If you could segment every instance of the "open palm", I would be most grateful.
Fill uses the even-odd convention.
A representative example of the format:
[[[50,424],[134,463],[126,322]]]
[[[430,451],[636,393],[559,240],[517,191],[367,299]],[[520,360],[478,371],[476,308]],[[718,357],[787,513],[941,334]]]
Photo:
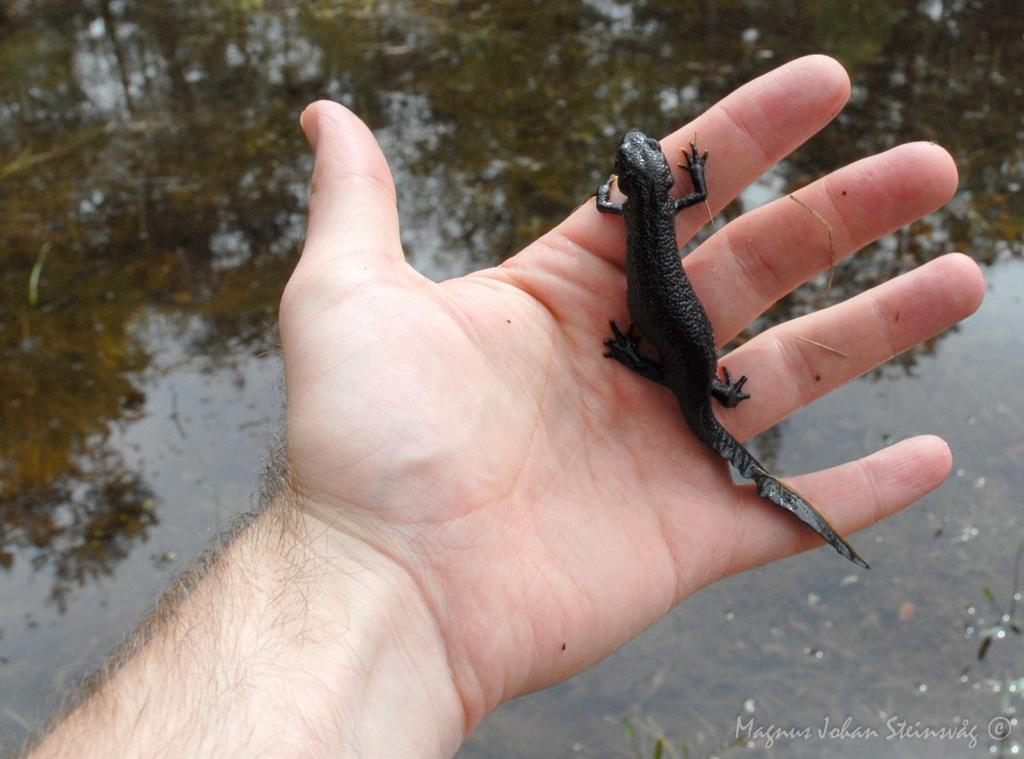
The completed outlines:
[[[307,109],[302,122],[317,152],[307,243],[281,304],[281,327],[288,387],[288,452],[295,480],[309,510],[333,528],[360,538],[413,578],[438,625],[470,727],[505,699],[561,680],[608,654],[691,593],[721,577],[821,543],[789,515],[732,483],[726,466],[687,430],[672,394],[601,356],[610,317],[625,323],[625,235],[621,219],[598,215],[592,202],[503,265],[436,285],[406,266],[400,246],[394,190],[384,158],[368,130],[346,109],[323,101]],[[685,266],[722,342],[729,340],[781,296],[829,265],[823,225],[806,207],[820,211],[835,231],[835,253],[841,256],[943,204],[956,188],[956,171],[946,151],[920,142],[845,167],[797,193],[803,205],[783,199],[733,221],[686,258]],[[733,375],[749,374],[752,399],[733,410],[715,409],[722,421],[741,441],[776,423],[801,406],[963,318],[979,304],[983,287],[977,267],[966,257],[951,254],[840,305],[768,330],[724,360]],[[845,72],[830,58],[797,60],[745,86],[661,143],[670,157],[696,132],[709,151],[709,207],[717,212],[760,174],[822,127],[843,106],[849,87]],[[943,482],[951,459],[943,441],[924,436],[831,470],[788,479],[846,534],[908,505]],[[700,206],[681,214],[676,227],[682,245],[708,217]]]

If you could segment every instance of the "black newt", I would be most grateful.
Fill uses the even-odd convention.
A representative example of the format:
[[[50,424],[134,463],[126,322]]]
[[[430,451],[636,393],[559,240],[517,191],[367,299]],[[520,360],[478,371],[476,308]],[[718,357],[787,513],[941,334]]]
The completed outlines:
[[[718,362],[712,326],[682,266],[675,231],[675,214],[706,199],[705,163],[709,154],[701,155],[693,142],[689,152],[682,150],[694,190],[681,198],[669,196],[675,179],[658,141],[634,129],[626,134],[615,157],[615,173],[596,191],[597,211],[624,216],[627,233],[627,301],[633,323],[625,333],[611,321],[612,337],[605,340],[606,354],[646,378],[669,388],[675,395],[690,429],[704,442],[735,467],[741,476],[754,482],[761,497],[789,511],[848,559],[863,567],[869,567],[820,512],[801,495],[767,471],[718,421],[712,410],[711,397],[730,408],[751,397],[743,390],[747,377],[732,381],[723,366],[724,379],[718,378]],[[614,181],[628,198],[621,206],[610,201],[610,190]],[[654,346],[659,360],[654,360],[641,353],[640,337]]]

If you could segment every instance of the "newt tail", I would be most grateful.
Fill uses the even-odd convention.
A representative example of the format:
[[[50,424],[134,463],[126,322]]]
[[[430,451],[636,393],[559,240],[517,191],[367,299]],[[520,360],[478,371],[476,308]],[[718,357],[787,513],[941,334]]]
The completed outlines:
[[[711,434],[706,442],[723,458],[731,463],[741,476],[754,482],[759,496],[787,510],[812,529],[842,556],[864,568],[869,568],[868,564],[837,531],[822,513],[815,508],[805,497],[766,470],[749,451],[715,420],[710,426]]]

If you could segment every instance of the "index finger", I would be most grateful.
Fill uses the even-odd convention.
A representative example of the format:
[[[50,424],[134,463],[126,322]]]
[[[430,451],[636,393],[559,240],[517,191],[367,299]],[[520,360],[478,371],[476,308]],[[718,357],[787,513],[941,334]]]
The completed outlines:
[[[740,87],[696,119],[662,140],[662,149],[674,165],[681,149],[697,136],[701,148],[710,150],[708,192],[708,203],[713,213],[717,213],[766,170],[816,133],[837,115],[849,97],[850,81],[842,65],[828,56],[814,55],[792,61]],[[597,213],[592,203],[585,203],[549,234],[565,237],[601,258],[622,265],[625,254],[625,232],[621,221]],[[699,208],[680,215],[676,230],[680,240],[688,239],[708,218]],[[685,171],[675,168],[677,186],[686,187]]]

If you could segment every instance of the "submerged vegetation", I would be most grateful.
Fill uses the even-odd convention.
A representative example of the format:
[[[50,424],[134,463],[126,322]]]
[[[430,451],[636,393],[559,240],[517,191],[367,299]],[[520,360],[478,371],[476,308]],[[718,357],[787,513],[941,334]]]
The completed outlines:
[[[854,101],[835,125],[775,171],[778,179],[793,188],[837,165],[907,138],[932,138],[951,148],[960,163],[964,186],[955,204],[876,246],[872,255],[837,266],[834,289],[810,288],[783,301],[775,319],[834,301],[954,247],[967,248],[986,261],[1020,252],[1024,149],[1000,103],[1019,98],[1024,42],[1014,24],[992,24],[993,5],[955,4],[932,16],[912,4],[858,3],[860,25],[828,21],[841,4],[821,3],[814,12],[758,11],[754,2],[624,7],[597,3],[500,3],[470,8],[459,2],[347,6],[320,2],[299,9],[271,3],[160,3],[94,1],[21,3],[7,9],[0,30],[0,295],[2,431],[0,435],[0,553],[8,565],[26,550],[42,565],[63,561],[57,533],[80,549],[98,529],[96,562],[71,577],[104,570],[100,546],[116,543],[110,530],[145,535],[145,522],[131,516],[150,495],[142,481],[119,507],[98,498],[85,507],[67,494],[75,482],[136,481],[109,440],[111,430],[145,412],[142,377],[155,355],[141,335],[152,320],[172,326],[189,359],[215,363],[272,347],[276,302],[298,251],[309,159],[295,120],[306,101],[331,96],[352,106],[377,130],[396,169],[411,260],[436,276],[499,261],[573,209],[600,175],[623,124],[667,131],[778,60],[795,54],[803,37],[839,54],[856,78]],[[896,360],[906,372],[934,341]]]

